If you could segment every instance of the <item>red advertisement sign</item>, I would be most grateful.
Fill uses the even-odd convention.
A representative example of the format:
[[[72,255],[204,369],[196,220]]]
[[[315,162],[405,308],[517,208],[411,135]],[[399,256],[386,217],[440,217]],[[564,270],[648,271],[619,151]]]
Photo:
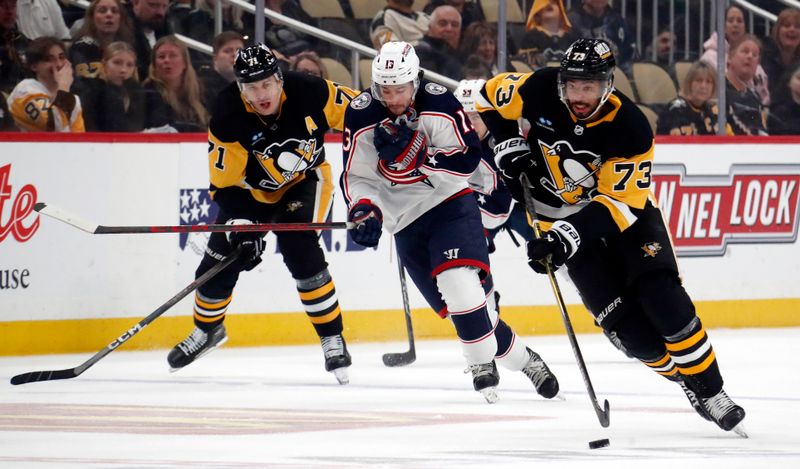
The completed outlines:
[[[683,165],[656,165],[654,180],[654,192],[670,227],[677,253],[683,256],[712,256],[724,254],[729,243],[751,243],[796,242],[798,230],[798,212],[800,208],[800,165],[733,165],[728,175],[718,176],[695,175],[687,176]]]
[[[28,220],[37,198],[36,188],[30,184],[23,185],[15,194],[11,182],[11,163],[0,167],[0,244],[10,235],[18,242],[23,243],[32,237],[39,227],[39,216],[37,215]]]

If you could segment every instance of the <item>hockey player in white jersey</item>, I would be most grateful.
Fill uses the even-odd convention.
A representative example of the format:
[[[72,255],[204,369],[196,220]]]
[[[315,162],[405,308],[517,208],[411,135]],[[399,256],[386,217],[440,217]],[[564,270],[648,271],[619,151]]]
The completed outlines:
[[[499,378],[495,360],[508,369],[525,372],[541,395],[550,399],[558,394],[558,382],[541,357],[519,341],[510,327],[498,318],[493,299],[488,253],[478,206],[467,181],[481,159],[480,142],[461,105],[447,89],[437,84],[421,80],[418,59],[412,46],[404,42],[390,42],[383,45],[372,65],[372,87],[353,99],[345,114],[344,167],[341,183],[349,208],[348,219],[357,225],[349,233],[356,243],[369,247],[377,246],[383,227],[395,237],[399,257],[413,281],[434,311],[452,321],[473,379],[473,386],[491,403],[496,401]]]

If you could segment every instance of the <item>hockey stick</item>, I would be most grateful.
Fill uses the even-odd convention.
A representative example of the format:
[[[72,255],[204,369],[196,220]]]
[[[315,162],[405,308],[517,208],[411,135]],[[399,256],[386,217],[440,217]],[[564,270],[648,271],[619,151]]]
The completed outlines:
[[[262,223],[238,225],[217,224],[149,226],[106,226],[93,223],[67,211],[45,203],[40,202],[35,204],[34,210],[92,234],[125,234],[148,233],[179,233],[202,232],[256,232],[279,231],[297,231],[347,229],[351,228],[355,225],[350,222],[312,223]]]
[[[75,378],[137,334],[145,327],[190,293],[205,283],[236,260],[241,252],[241,248],[236,249],[230,255],[203,274],[150,314],[79,366],[67,369],[47,371],[38,371],[23,373],[12,377],[10,381],[13,386],[33,382]]]
[[[544,264],[564,323],[565,329],[593,407],[597,415],[597,417],[602,427],[608,427],[610,424],[610,405],[608,400],[604,400],[604,408],[600,407],[592,384],[569,317],[563,297],[553,270],[552,265],[549,261]],[[522,174],[519,179],[522,186],[526,209],[532,221],[534,235],[536,239],[541,239],[542,235],[536,210],[535,203],[530,191],[531,186],[526,174]]]
[[[395,353],[387,353],[382,356],[383,362],[387,367],[405,366],[413,363],[416,359],[414,335],[408,298],[407,286],[405,272],[403,265],[398,256],[398,267],[405,317],[409,346],[409,350],[405,352]]]

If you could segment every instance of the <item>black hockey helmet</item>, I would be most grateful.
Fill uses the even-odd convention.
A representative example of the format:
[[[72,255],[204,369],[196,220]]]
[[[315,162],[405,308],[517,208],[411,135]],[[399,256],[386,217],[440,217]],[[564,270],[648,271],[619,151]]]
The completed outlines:
[[[592,118],[608,99],[613,91],[614,72],[616,65],[614,55],[608,43],[602,39],[586,38],[581,38],[572,43],[566,52],[561,62],[558,77],[558,90],[561,101],[572,111],[566,96],[566,82],[571,79],[601,81],[603,86],[599,102],[593,112],[587,116],[579,119],[584,120]]]
[[[276,57],[267,46],[262,43],[258,43],[238,50],[234,64],[234,69],[238,82],[243,83],[248,83],[262,80],[277,73],[278,80],[284,80]]]

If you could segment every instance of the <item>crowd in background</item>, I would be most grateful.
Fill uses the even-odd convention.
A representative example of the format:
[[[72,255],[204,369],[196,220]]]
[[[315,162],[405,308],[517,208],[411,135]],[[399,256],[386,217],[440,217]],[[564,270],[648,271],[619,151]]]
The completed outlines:
[[[232,65],[237,49],[250,42],[254,29],[254,16],[223,2],[223,33],[214,35],[214,0],[92,0],[87,11],[55,0],[0,0],[0,131],[204,132],[215,105],[216,93],[234,80]],[[669,74],[677,93],[662,103],[645,103],[658,134],[707,135],[717,134],[717,33],[710,34],[688,70],[678,74],[675,61],[682,35],[661,25],[648,25],[658,31],[653,44],[637,44],[627,20],[630,16],[608,0],[573,0],[569,10],[562,0],[518,0],[528,22],[509,25],[506,63],[509,71],[526,72],[559,63],[568,45],[581,36],[603,38],[613,46],[622,78],[633,78],[636,63],[653,62]],[[351,19],[337,25],[312,16],[295,0],[265,0],[266,8],[376,48],[391,39],[414,43],[423,67],[457,80],[491,77],[500,71],[497,61],[497,24],[488,21],[478,0],[385,0],[385,6],[370,20]],[[724,39],[726,43],[726,133],[733,135],[800,134],[800,10],[787,8],[780,11],[769,35],[759,37],[746,33],[745,12],[736,5],[726,9]],[[281,59],[283,67],[328,78],[324,57],[348,63],[349,51],[266,19],[265,41]],[[180,34],[213,46],[212,56],[188,49],[174,34]],[[354,17],[350,0],[338,0],[349,19]],[[633,82],[641,94],[650,83]]]

